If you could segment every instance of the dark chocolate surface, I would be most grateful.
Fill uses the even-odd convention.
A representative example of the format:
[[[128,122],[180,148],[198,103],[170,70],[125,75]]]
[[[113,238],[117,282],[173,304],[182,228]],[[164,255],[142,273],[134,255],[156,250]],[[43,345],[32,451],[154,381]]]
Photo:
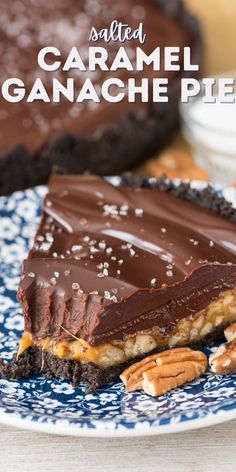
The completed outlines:
[[[66,328],[71,334],[86,339],[92,344],[122,339],[126,336],[150,329],[156,325],[168,331],[173,329],[178,320],[204,309],[224,291],[236,286],[236,243],[235,224],[215,213],[167,192],[149,188],[122,186],[116,187],[97,177],[59,176],[52,178],[45,202],[42,221],[36,236],[33,248],[24,264],[23,277],[20,284],[19,297],[23,307],[26,329],[36,337],[51,336],[56,338],[69,336],[60,327]]]

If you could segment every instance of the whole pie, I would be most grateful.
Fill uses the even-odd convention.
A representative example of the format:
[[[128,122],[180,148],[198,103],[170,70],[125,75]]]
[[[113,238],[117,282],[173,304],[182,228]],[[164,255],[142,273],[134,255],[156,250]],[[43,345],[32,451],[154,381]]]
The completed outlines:
[[[169,103],[131,103],[126,100],[119,103],[109,103],[104,100],[99,103],[89,101],[82,103],[72,103],[65,99],[57,104],[43,102],[39,100],[29,103],[24,100],[18,103],[10,103],[0,98],[0,194],[2,194],[46,182],[52,171],[76,173],[82,173],[87,170],[100,175],[116,174],[136,164],[151,153],[161,148],[169,141],[171,133],[176,127],[178,120],[179,81],[185,72],[154,72],[150,64],[143,72],[128,72],[122,69],[112,73],[118,78],[127,81],[130,76],[135,77],[137,81],[143,78],[165,77],[169,79],[168,95]],[[2,0],[0,34],[2,52],[0,56],[0,73],[1,85],[7,78],[16,77],[23,81],[28,92],[36,78],[40,78],[49,94],[53,77],[64,83],[68,77],[74,77],[78,91],[86,78],[90,78],[98,90],[105,78],[112,74],[98,70],[81,72],[77,70],[49,72],[40,69],[37,63],[37,56],[40,49],[46,46],[55,46],[61,53],[60,62],[64,63],[72,47],[77,47],[86,64],[89,46],[93,45],[107,47],[111,61],[120,46],[124,45],[131,60],[140,44],[136,38],[125,44],[112,41],[105,44],[104,42],[90,43],[89,37],[92,26],[97,29],[108,28],[114,19],[128,25],[134,30],[143,21],[147,41],[141,45],[145,53],[150,54],[158,45],[162,51],[165,46],[180,47],[180,64],[183,57],[183,47],[190,46],[193,63],[199,63],[201,55],[201,38],[197,22],[184,8],[181,1],[147,0],[56,0],[52,2],[41,0],[24,0],[17,2]]]

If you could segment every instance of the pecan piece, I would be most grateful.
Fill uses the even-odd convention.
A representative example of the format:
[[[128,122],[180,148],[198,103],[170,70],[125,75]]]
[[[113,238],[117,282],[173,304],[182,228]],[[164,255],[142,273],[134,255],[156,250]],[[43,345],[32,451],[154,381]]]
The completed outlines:
[[[207,359],[204,353],[198,351],[194,351],[188,348],[175,348],[147,357],[141,361],[134,364],[123,372],[120,377],[124,383],[128,392],[131,392],[137,390],[143,390],[148,394],[154,396],[162,395],[168,391],[180,386],[197,378],[205,372],[207,367]]]
[[[217,373],[215,374],[225,375],[236,372],[236,339],[233,340],[224,344],[220,345],[216,352],[209,357],[209,362],[212,372]]]
[[[216,352],[210,356],[209,361],[210,366],[212,371],[217,374],[224,375],[230,374],[236,372],[236,323],[233,323],[224,330],[224,334],[228,342],[224,344],[220,345]]]
[[[236,338],[236,323],[234,323],[230,325],[224,330],[224,334],[226,338],[229,342]]]

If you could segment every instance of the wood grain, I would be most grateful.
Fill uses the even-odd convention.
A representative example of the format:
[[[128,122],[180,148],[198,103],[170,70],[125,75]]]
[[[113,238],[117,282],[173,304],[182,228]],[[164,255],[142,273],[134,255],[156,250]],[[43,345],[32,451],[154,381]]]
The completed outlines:
[[[214,427],[177,434],[146,438],[122,439],[95,439],[54,436],[10,428],[0,425],[0,472],[6,472],[107,472],[121,472],[125,471],[132,472],[229,472],[235,471],[236,455],[236,421],[232,421]]]

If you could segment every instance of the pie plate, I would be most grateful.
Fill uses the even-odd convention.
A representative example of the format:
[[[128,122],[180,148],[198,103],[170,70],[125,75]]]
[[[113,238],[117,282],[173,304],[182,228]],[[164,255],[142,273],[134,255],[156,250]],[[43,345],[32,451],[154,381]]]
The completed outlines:
[[[100,437],[149,435],[170,433],[208,426],[236,418],[236,375],[220,376],[209,373],[195,381],[158,398],[152,398],[141,392],[133,393],[126,393],[121,382],[117,382],[98,389],[94,394],[86,394],[86,385],[76,388],[63,380],[46,380],[42,375],[21,381],[7,381],[0,378],[0,421],[6,424],[38,431],[66,435]],[[20,307],[16,298],[16,293],[22,261],[29,249],[39,220],[43,198],[47,189],[43,186],[15,193],[10,196],[0,198],[0,354],[6,361],[10,360],[17,347],[18,341],[23,329],[23,319]],[[225,197],[236,205],[236,190],[229,188],[217,188]],[[216,345],[206,350],[208,354],[216,349]],[[117,184],[120,180],[116,177],[111,183]],[[195,187],[206,184],[194,182]]]

